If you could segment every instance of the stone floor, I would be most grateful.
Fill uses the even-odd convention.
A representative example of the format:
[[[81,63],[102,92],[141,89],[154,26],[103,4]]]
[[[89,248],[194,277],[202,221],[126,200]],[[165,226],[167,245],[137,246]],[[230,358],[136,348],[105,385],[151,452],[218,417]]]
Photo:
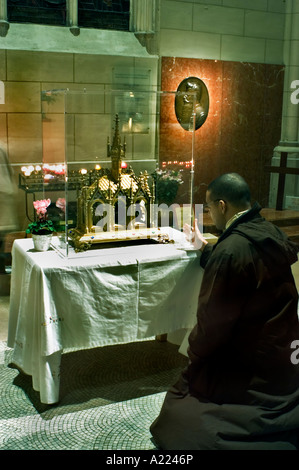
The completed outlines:
[[[176,346],[166,342],[151,341],[101,348],[62,355],[61,401],[56,406],[42,405],[39,401],[39,394],[32,389],[31,377],[22,374],[10,364],[12,350],[6,347],[9,311],[9,276],[0,278],[0,349],[0,449],[5,450],[148,450],[156,450],[148,427],[158,414],[167,390],[175,381],[186,362],[186,358],[178,353]],[[299,289],[299,261],[292,267],[297,286]]]
[[[176,381],[187,362],[187,358],[178,353],[178,347],[170,343],[157,341],[155,339],[122,345],[110,346],[66,354],[62,356],[61,371],[60,402],[55,405],[44,405],[40,403],[39,394],[33,390],[31,377],[23,374],[11,364],[12,350],[6,346],[8,326],[10,295],[0,295],[0,450],[128,450],[147,451],[156,449],[149,428],[160,411],[166,391]],[[7,294],[7,277],[2,285],[2,293]]]
[[[8,348],[4,342],[0,342],[0,450],[152,450],[156,449],[150,433],[150,426],[159,413],[166,392],[178,377],[187,359],[178,353],[177,347],[167,342],[162,343],[154,340],[140,342],[68,353],[62,356],[61,371],[61,390],[59,403],[55,405],[45,405],[40,403],[39,394],[32,389],[31,377],[21,373],[11,364],[12,350]]]

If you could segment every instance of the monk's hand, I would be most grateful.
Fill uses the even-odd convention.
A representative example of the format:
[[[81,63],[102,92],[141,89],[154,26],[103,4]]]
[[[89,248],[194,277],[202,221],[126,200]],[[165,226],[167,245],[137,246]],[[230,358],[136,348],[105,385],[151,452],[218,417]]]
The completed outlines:
[[[202,251],[207,243],[206,239],[203,236],[198,227],[198,223],[197,219],[195,219],[193,228],[189,224],[184,224],[183,229],[183,231],[187,240],[188,241],[193,244],[194,248]]]

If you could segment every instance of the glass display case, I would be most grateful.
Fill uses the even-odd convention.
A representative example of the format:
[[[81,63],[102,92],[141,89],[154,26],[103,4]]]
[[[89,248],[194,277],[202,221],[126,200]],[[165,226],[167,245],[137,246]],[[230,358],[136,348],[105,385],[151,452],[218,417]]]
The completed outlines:
[[[143,91],[131,89],[121,90],[106,90],[98,86],[93,89],[71,90],[67,89],[42,91],[42,107],[43,155],[40,163],[23,167],[19,177],[19,187],[25,191],[27,216],[31,221],[37,214],[31,215],[31,200],[51,200],[47,210],[47,217],[52,220],[56,228],[55,235],[52,239],[52,247],[64,256],[75,257],[79,254],[89,256],[94,248],[100,248],[112,243],[126,243],[169,242],[163,228],[170,226],[182,231],[183,223],[192,223],[194,215],[201,220],[200,211],[196,214],[193,199],[195,109],[196,96],[189,92],[188,109],[184,111],[184,126],[178,118],[176,102],[186,92],[173,92]]]

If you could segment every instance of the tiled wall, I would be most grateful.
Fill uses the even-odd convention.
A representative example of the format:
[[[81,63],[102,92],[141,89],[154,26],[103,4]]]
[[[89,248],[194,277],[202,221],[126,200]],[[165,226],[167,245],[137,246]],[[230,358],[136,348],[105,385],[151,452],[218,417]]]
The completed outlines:
[[[200,58],[281,64],[283,59],[283,49],[285,10],[284,0],[163,0],[161,4],[161,23],[160,52],[161,56]]]
[[[7,153],[14,170],[16,185],[21,166],[43,162],[45,152],[54,163],[64,158],[64,117],[58,109],[56,103],[48,107],[47,119],[43,119],[42,112],[41,91],[55,89],[86,90],[100,93],[104,90],[109,90],[113,85],[113,69],[116,67],[130,73],[136,69],[144,68],[149,74],[151,87],[156,90],[157,58],[149,58],[91,55],[51,52],[44,52],[13,50],[0,50],[0,78],[5,84],[5,103],[0,105],[0,145]],[[77,142],[73,139],[71,151],[67,157],[73,160],[90,160],[95,153],[100,160],[107,160],[107,137],[113,133],[113,124],[110,117],[103,120],[102,116],[107,110],[102,107],[91,116],[78,102],[72,117],[72,131],[76,136]],[[141,160],[155,157],[153,143],[151,152],[147,135],[142,143],[141,136],[136,136],[134,146],[135,158]],[[23,191],[18,190],[16,205],[19,217],[20,229],[24,229],[28,222],[25,215],[25,199]],[[128,152],[133,151],[128,142]],[[28,196],[31,210],[31,196]]]
[[[40,92],[44,90],[61,89],[97,91],[108,90],[112,87],[112,71],[115,66],[130,70],[137,66],[149,69],[155,84],[157,64],[155,60],[139,59],[124,57],[107,57],[96,55],[88,56],[64,53],[16,51],[9,50],[0,52],[0,68],[5,85],[5,103],[0,108],[0,114],[3,124],[1,128],[1,143],[7,149],[11,163],[29,163],[40,162],[42,157],[42,140],[41,97]],[[86,143],[90,137],[86,135]],[[55,112],[54,105],[51,112]],[[83,109],[80,114],[85,114]],[[88,147],[85,152],[88,154]]]

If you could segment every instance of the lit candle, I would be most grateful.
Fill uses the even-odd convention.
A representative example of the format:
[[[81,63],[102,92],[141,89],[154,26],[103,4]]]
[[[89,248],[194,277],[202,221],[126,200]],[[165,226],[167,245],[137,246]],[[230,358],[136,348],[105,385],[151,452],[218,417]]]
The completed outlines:
[[[55,166],[55,171],[54,169],[55,174],[59,174],[58,175],[64,174],[64,166],[65,165],[59,164]]]

